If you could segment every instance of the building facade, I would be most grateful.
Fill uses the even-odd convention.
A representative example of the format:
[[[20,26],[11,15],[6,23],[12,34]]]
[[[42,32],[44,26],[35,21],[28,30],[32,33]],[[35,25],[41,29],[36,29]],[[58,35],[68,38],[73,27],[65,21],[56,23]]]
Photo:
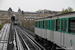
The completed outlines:
[[[15,20],[19,22],[21,24],[25,21],[26,22],[27,21],[34,21],[34,19],[39,18],[50,16],[53,16],[57,14],[60,14],[60,12],[54,12],[53,10],[53,12],[49,10],[42,10],[35,12],[26,12],[22,11],[19,7],[18,12],[14,12],[10,7],[8,10],[9,11],[0,10],[0,24],[11,23],[11,18],[13,15],[14,13],[15,17]],[[32,23],[33,22],[31,22],[31,23]]]

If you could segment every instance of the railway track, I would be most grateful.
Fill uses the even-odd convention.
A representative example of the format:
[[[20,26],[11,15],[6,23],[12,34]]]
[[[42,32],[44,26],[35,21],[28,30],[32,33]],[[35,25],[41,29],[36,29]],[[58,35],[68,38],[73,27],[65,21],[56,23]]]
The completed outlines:
[[[23,50],[21,49],[26,50],[47,50],[34,40],[34,37],[33,37],[28,33],[19,27],[17,26],[15,26],[15,28],[16,36],[17,36],[19,40],[16,41],[21,41],[19,43],[21,44],[17,45],[18,46],[20,47],[17,48],[22,48],[19,50]],[[18,45],[22,45],[20,46]]]

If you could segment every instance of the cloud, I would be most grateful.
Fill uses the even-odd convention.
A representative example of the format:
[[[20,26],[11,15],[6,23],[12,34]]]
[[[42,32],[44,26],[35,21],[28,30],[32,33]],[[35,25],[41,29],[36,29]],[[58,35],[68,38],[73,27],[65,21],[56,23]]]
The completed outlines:
[[[61,11],[63,7],[64,8],[71,7],[74,9],[75,9],[74,6],[75,8],[74,4],[75,6],[75,0],[0,0],[0,9],[5,9],[5,10],[9,8],[10,7],[15,11],[19,10],[18,9],[19,6],[22,10],[27,11],[35,11],[41,9],[47,9],[57,11]]]

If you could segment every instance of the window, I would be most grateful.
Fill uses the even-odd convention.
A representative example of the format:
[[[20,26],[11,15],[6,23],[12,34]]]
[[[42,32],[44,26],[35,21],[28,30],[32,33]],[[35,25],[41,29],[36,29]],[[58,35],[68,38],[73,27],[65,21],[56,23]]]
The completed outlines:
[[[42,20],[40,23],[40,28],[42,28]]]
[[[48,21],[46,21],[46,29],[48,29]]]
[[[65,32],[67,32],[67,20],[65,20]]]
[[[40,20],[39,22],[39,29],[40,27]]]
[[[43,21],[43,28],[45,28],[45,21]]]
[[[64,20],[63,18],[62,23],[62,31],[66,32],[67,30],[67,20]]]
[[[10,14],[10,12],[7,13]]]
[[[37,26],[39,29],[39,21],[37,21]]]
[[[37,21],[35,25],[36,25],[37,28]]]
[[[70,18],[69,21],[69,33],[75,33],[75,18]]]
[[[62,20],[62,31],[64,31],[64,20]]]
[[[52,20],[52,30],[55,30],[55,20]]]
[[[56,20],[56,31],[60,31],[60,20],[58,20],[60,19]]]

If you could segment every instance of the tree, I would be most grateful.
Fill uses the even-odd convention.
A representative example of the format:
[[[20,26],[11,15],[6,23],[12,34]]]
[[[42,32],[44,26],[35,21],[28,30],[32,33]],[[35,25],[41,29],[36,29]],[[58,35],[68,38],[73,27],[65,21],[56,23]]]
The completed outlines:
[[[68,11],[71,12],[74,10],[70,7],[68,7]]]
[[[70,7],[66,8],[68,9],[63,9],[61,13],[63,14],[66,13],[72,12],[74,10]]]
[[[64,8],[61,13],[64,13],[65,12]]]
[[[0,31],[3,25],[1,23],[0,26]]]

